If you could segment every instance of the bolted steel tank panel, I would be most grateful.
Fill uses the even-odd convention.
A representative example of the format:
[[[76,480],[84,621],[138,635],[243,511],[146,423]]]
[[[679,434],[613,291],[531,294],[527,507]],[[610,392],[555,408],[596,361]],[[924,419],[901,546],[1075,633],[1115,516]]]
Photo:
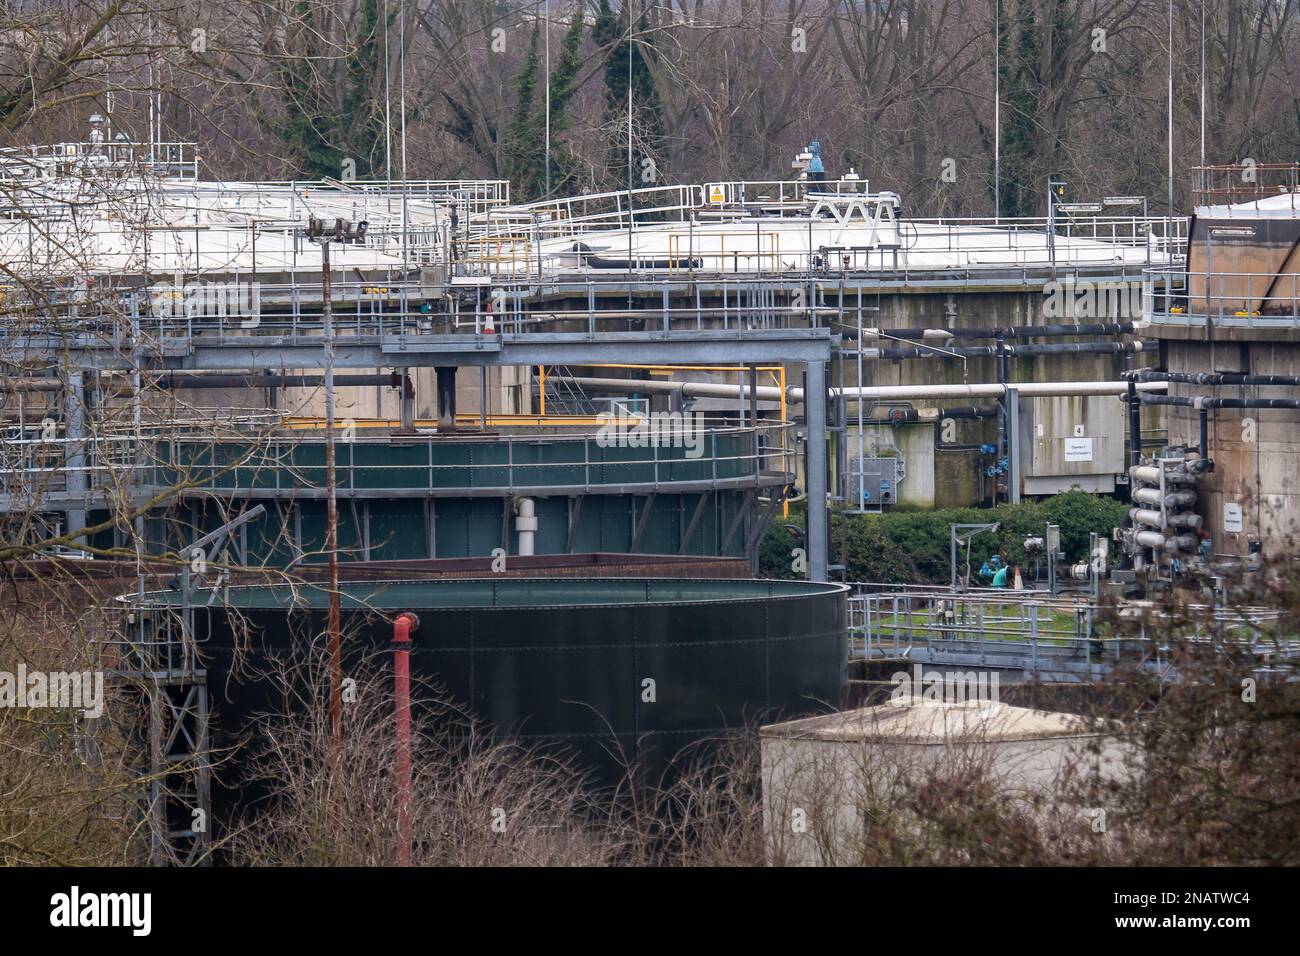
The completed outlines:
[[[389,648],[395,615],[412,610],[422,622],[412,637],[412,678],[435,684],[499,732],[568,751],[602,784],[618,783],[625,770],[611,754],[621,751],[638,763],[642,779],[656,782],[678,754],[726,731],[839,708],[847,685],[846,585],[772,580],[481,578],[344,583],[341,603],[346,664]],[[276,702],[273,685],[248,677],[298,644],[324,638],[327,590],[316,585],[236,587],[196,614],[195,626],[214,699],[213,745],[228,746],[247,733],[254,716],[271,712]],[[144,608],[175,607],[177,594],[156,592],[131,601]],[[242,802],[246,795],[217,788],[222,801]],[[237,644],[245,666],[233,667]]]

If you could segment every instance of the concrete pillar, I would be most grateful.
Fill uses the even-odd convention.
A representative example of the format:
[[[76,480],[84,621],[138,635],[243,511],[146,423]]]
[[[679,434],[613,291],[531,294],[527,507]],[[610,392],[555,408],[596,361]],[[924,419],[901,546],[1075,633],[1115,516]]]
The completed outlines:
[[[415,390],[414,383],[409,374],[409,369],[400,368],[396,370],[400,380],[399,384],[400,400],[400,432],[405,433],[414,433],[415,405]]]
[[[825,364],[821,362],[808,362],[806,368],[805,402],[806,442],[805,482],[807,490],[807,525],[806,544],[808,552],[808,578],[814,581],[827,581],[827,571],[829,540],[829,525],[827,507],[827,438],[826,417],[827,401]]]
[[[455,420],[456,410],[456,390],[455,386],[457,367],[436,367],[437,392],[438,428],[440,433],[454,432],[456,428]]]

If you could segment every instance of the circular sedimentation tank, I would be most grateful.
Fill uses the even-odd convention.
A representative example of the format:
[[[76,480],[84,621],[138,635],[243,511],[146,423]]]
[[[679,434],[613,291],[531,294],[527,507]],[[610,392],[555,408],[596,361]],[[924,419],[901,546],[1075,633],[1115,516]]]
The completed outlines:
[[[387,667],[394,617],[407,610],[420,617],[411,652],[412,677],[437,686],[496,730],[544,745],[559,745],[605,785],[623,778],[625,758],[635,758],[641,777],[655,782],[683,750],[729,730],[841,707],[847,682],[846,585],[775,580],[501,578],[350,582],[341,586],[341,606],[345,667],[377,651]],[[229,588],[195,614],[195,634],[207,672],[213,709],[212,744],[218,748],[235,743],[257,716],[275,710],[274,683],[251,676],[304,642],[325,641],[328,593],[322,586],[267,585]],[[140,608],[175,608],[181,600],[177,592],[157,592],[128,599]]]

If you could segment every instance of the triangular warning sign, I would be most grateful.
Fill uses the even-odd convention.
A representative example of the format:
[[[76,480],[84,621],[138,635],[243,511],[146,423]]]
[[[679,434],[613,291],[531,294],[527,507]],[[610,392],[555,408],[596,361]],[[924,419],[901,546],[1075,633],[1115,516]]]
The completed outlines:
[[[709,199],[710,203],[716,204],[720,204],[724,202],[724,195],[720,186],[714,185],[710,193]]]

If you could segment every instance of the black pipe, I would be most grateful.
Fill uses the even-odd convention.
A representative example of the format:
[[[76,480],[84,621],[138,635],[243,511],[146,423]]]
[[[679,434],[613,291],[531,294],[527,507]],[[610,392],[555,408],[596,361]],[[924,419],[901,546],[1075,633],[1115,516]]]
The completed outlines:
[[[1141,449],[1141,436],[1140,397],[1137,391],[1135,382],[1131,378],[1128,383],[1128,394],[1127,399],[1130,406],[1129,437],[1130,451],[1130,466],[1140,465]]]
[[[1201,459],[1208,459],[1208,409],[1203,406],[1199,411],[1199,439],[1198,452]]]
[[[1249,375],[1242,373],[1206,373],[1172,372],[1154,369],[1139,369],[1127,374],[1133,376],[1138,381],[1162,381],[1212,386],[1300,386],[1300,376],[1264,375]]]
[[[1300,409],[1300,399],[1280,399],[1258,398],[1246,399],[1232,398],[1191,397],[1160,395],[1139,393],[1140,404],[1181,406],[1205,409]]]
[[[996,417],[999,411],[996,406],[961,406],[949,408],[943,408],[939,410],[939,419],[949,418],[956,419],[983,419]]]
[[[594,269],[605,269],[629,271],[640,269],[664,269],[675,268],[698,269],[702,268],[702,258],[677,259],[673,258],[651,258],[619,259],[603,257],[595,253],[585,243],[577,242],[572,246],[572,251],[578,253],[584,266]]]

